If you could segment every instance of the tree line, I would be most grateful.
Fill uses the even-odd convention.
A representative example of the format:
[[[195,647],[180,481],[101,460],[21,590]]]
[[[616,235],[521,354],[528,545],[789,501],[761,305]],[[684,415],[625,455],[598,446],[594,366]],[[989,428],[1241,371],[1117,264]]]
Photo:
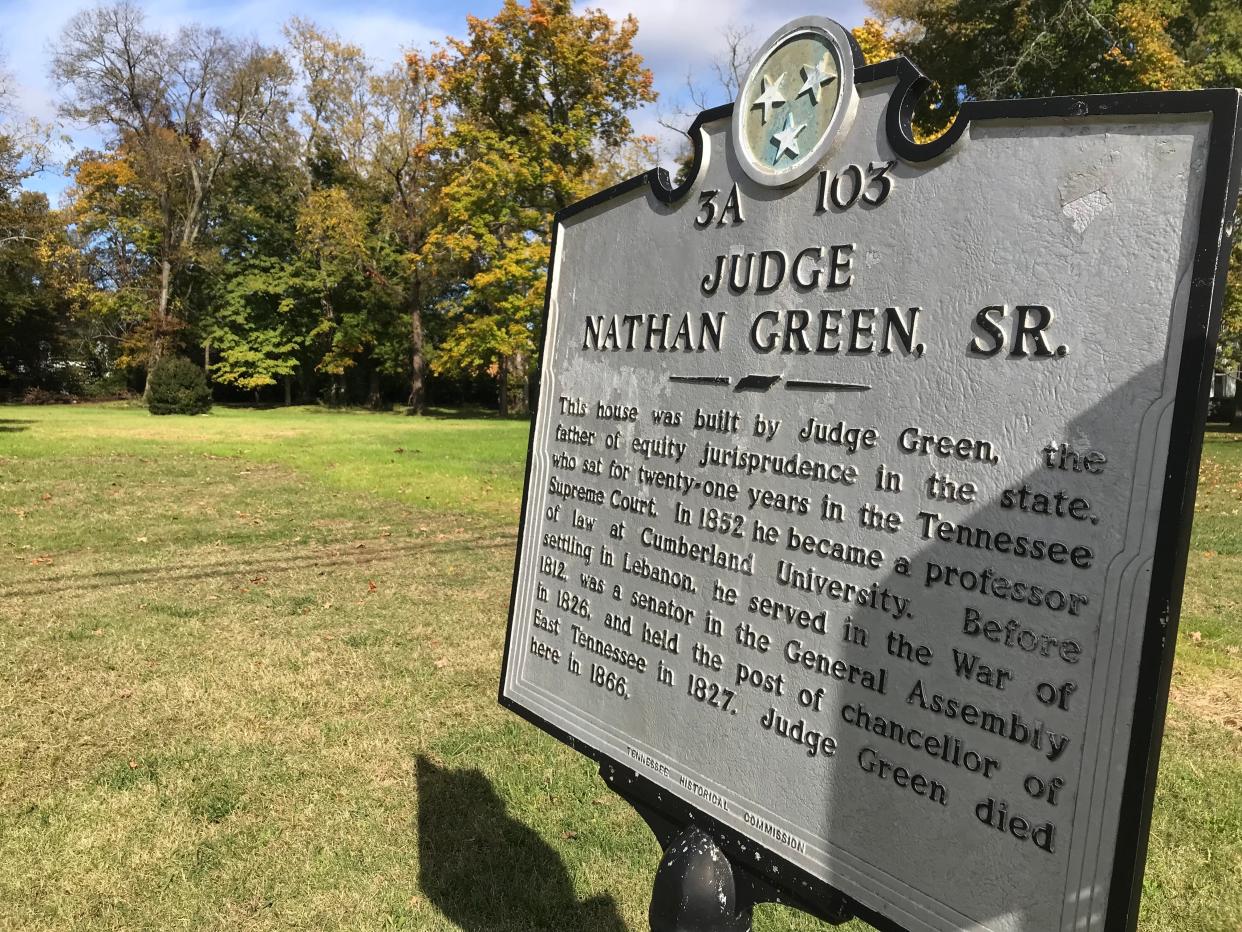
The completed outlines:
[[[393,68],[377,68],[362,49],[302,18],[287,23],[282,47],[269,47],[194,24],[168,35],[148,27],[141,9],[126,1],[87,9],[71,18],[54,47],[50,72],[64,91],[63,118],[101,131],[105,147],[77,153],[68,167],[72,183],[57,211],[19,185],[39,165],[35,148],[12,143],[3,183],[5,221],[23,229],[6,261],[27,287],[5,300],[0,376],[16,388],[84,382],[137,386],[167,353],[189,353],[220,387],[265,398],[384,404],[396,398],[416,412],[427,402],[429,375],[468,393],[475,379],[493,386],[502,413],[521,410],[527,402],[537,321],[542,306],[551,213],[632,170],[645,141],[635,136],[627,113],[653,96],[651,75],[631,46],[637,24],[592,11],[575,13],[569,0],[508,1],[493,19],[469,18],[466,39],[450,38],[430,53],[410,51]]]
[[[430,401],[487,400],[506,413],[524,411],[530,400],[553,212],[649,166],[653,141],[636,134],[628,114],[654,97],[651,74],[634,48],[637,21],[574,9],[570,0],[507,0],[492,19],[468,18],[465,38],[448,38],[428,51],[409,51],[394,67],[378,68],[359,47],[305,19],[292,19],[275,47],[195,24],[167,34],[149,26],[140,7],[124,0],[83,10],[71,19],[54,44],[49,70],[62,90],[61,118],[96,130],[103,146],[78,152],[65,168],[72,183],[57,206],[22,185],[47,164],[47,132],[2,110],[11,97],[0,83],[0,397],[56,391],[95,394],[142,389],[155,362],[170,354],[188,355],[205,368],[218,393],[240,399],[402,405],[417,413]],[[965,99],[1242,85],[1242,6],[1230,0],[871,0],[874,16],[853,32],[869,61],[906,53],[937,82],[916,113],[916,130],[927,138],[943,130]],[[1242,354],[1242,248],[1238,246],[1228,304],[1220,365],[1235,369]],[[727,53],[713,65],[717,96],[731,95],[748,58],[745,31],[730,29]]]

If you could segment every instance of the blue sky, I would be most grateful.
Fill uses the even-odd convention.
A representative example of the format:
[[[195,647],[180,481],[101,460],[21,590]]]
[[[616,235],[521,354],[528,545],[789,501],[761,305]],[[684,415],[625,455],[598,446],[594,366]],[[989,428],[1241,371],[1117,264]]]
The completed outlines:
[[[810,14],[830,16],[849,28],[861,22],[867,11],[864,0],[822,0],[818,3],[790,0],[596,0],[579,6],[601,7],[616,19],[632,12],[641,24],[636,45],[654,74],[661,101],[633,115],[639,131],[663,136],[668,149],[675,141],[658,124],[657,117],[685,107],[686,72],[705,73],[708,63],[724,44],[723,29],[731,25],[751,28],[756,45],[786,20]],[[500,6],[499,0],[436,3],[417,0],[398,2],[315,0],[279,0],[235,2],[204,0],[149,0],[143,4],[151,24],[170,30],[189,22],[205,23],[270,43],[279,43],[281,25],[294,14],[316,21],[362,46],[377,62],[394,62],[404,47],[426,48],[432,41],[448,35],[464,35],[466,15],[492,16]],[[0,0],[0,53],[15,82],[17,110],[48,122],[55,121],[58,89],[47,75],[48,47],[74,12],[90,4],[84,0]],[[59,126],[72,139],[59,153],[65,158],[75,147],[95,143],[94,135],[78,126]],[[53,170],[28,185],[55,196],[66,186],[63,177]]]

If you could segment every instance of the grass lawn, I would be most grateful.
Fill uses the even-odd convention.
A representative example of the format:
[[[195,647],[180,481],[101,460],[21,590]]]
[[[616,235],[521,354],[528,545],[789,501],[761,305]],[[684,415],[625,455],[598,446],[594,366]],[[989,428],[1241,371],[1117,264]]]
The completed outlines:
[[[629,807],[608,791],[589,762],[495,705],[528,425],[517,422],[290,410],[223,410],[199,418],[158,418],[122,405],[0,410],[0,929],[406,929],[481,932],[643,930],[658,845]],[[1211,433],[1207,445],[1144,901],[1144,931],[1232,932],[1242,929],[1242,434]],[[759,932],[828,928],[780,907],[763,907],[756,918]]]

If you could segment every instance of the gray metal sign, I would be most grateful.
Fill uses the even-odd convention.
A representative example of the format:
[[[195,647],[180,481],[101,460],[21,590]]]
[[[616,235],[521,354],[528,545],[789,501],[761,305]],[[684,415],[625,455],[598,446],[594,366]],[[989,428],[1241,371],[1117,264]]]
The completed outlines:
[[[1173,644],[1232,208],[1237,190],[1238,92],[1218,91],[967,104],[948,135],[922,146],[911,141],[907,115],[924,79],[904,60],[866,67],[839,25],[816,17],[790,23],[762,47],[735,105],[704,113],[693,126],[693,176],[675,190],[655,171],[570,208],[558,217],[550,272],[540,399],[534,424],[501,692],[502,703],[598,760],[612,783],[679,826],[692,822],[785,898],[819,912],[836,890],[875,925],[923,932],[1122,929],[1132,927]]]

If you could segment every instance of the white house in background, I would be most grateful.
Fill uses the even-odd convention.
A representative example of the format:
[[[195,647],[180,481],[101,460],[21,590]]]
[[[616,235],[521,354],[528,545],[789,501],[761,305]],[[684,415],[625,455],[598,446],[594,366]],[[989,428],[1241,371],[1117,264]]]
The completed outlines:
[[[1209,406],[1209,417],[1216,419],[1234,420],[1236,416],[1234,413],[1235,407],[1239,402],[1239,384],[1242,379],[1242,372],[1235,370],[1231,372],[1217,371],[1213,373]]]

